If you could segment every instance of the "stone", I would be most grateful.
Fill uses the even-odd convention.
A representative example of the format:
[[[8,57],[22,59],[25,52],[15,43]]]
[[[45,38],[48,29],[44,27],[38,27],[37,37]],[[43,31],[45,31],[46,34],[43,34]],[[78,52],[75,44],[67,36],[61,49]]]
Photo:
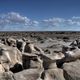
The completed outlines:
[[[15,47],[7,46],[3,44],[0,44],[0,61],[3,66],[6,70],[8,70],[16,64],[17,64],[17,63],[22,65],[22,55],[20,51]]]
[[[0,71],[0,80],[15,80],[13,74],[14,73],[9,72],[5,72],[1,73]]]
[[[40,58],[39,56],[38,58],[38,56],[34,54],[24,53],[22,57],[23,61],[23,65],[24,69],[34,68],[38,69],[36,68],[40,69],[38,68],[43,68],[43,62]]]
[[[63,75],[63,70],[61,69],[56,68],[54,69],[49,69],[44,71],[42,77],[43,80],[65,80],[65,79]]]
[[[68,80],[80,80],[80,60],[78,60],[74,62],[64,63],[62,69],[63,67],[64,75],[65,79]]]
[[[40,80],[41,74],[43,70],[33,69],[26,69],[28,70],[24,70],[18,73],[15,73],[14,76],[15,80]]]

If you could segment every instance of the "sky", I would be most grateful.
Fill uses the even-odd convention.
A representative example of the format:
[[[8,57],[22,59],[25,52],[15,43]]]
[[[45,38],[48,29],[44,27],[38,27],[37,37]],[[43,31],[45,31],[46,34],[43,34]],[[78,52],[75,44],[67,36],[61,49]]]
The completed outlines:
[[[80,31],[80,0],[0,0],[0,31]]]

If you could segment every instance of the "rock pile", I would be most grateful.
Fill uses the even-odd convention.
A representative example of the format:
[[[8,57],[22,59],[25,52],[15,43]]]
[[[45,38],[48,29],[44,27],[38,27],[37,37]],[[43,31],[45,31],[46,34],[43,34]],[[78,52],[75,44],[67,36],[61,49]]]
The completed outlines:
[[[57,50],[58,51],[54,51],[54,55],[50,54],[51,53],[47,54],[46,53],[43,49],[38,46],[35,45],[34,42],[31,41],[24,38],[22,39],[6,38],[4,38],[0,40],[0,80],[80,80],[80,69],[79,71],[80,64],[80,44],[79,40],[77,40],[73,41],[70,45],[66,46],[66,45],[62,47],[62,50],[61,51]],[[54,46],[50,48],[56,47]]]

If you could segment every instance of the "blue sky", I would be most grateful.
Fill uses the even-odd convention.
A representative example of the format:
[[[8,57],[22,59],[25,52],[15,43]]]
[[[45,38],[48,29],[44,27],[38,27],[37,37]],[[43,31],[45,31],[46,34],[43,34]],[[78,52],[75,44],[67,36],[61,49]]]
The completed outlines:
[[[3,31],[19,31],[17,30],[22,31],[80,31],[80,0],[0,0],[0,30]]]

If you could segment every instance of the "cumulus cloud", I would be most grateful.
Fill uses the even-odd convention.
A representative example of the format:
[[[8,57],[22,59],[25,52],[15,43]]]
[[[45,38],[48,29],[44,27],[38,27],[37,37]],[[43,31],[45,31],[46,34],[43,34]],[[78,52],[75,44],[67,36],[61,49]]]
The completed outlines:
[[[54,30],[56,31],[56,30],[60,31],[58,30],[62,30],[66,31],[71,30],[75,31],[76,30],[80,30],[80,17],[73,17],[69,19],[59,18],[55,18],[44,20],[41,22],[45,24],[43,25],[46,26],[45,30],[55,31]]]
[[[0,22],[4,22],[3,23],[5,22],[7,24],[13,24],[11,23],[20,24],[27,24],[30,20],[26,17],[21,16],[19,13],[11,12],[12,13],[5,14],[0,17],[1,21]]]
[[[80,30],[80,17],[78,17],[72,16],[74,17],[67,19],[61,18],[57,18],[53,17],[55,18],[45,19],[40,21],[32,20],[27,17],[23,16],[18,13],[14,12],[10,12],[6,14],[0,14],[0,31],[62,31],[62,30],[66,31],[71,30],[76,31]]]
[[[19,14],[20,13],[13,12],[9,12],[11,13],[3,14],[0,16],[0,30],[27,30],[28,27],[37,26],[39,22],[34,20],[34,21],[29,19],[29,18],[26,17]]]

